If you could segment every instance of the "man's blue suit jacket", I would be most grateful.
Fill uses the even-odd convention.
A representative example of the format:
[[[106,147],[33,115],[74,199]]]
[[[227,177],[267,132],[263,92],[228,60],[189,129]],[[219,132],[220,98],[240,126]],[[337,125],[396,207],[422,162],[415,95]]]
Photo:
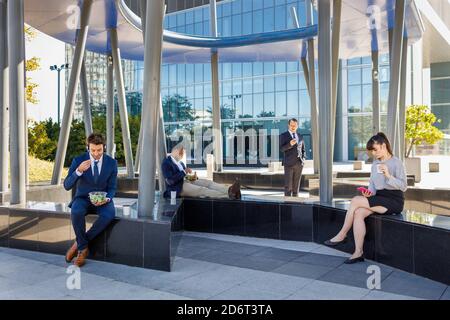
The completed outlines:
[[[84,154],[77,157],[73,160],[67,176],[64,181],[64,188],[69,191],[76,186],[76,192],[68,207],[70,207],[75,199],[80,198],[88,199],[90,192],[101,191],[107,192],[107,197],[112,200],[115,195],[117,187],[117,179],[118,169],[116,160],[105,154],[103,156],[103,160],[99,178],[95,184],[91,167],[80,176],[77,175],[75,171],[82,162],[90,159],[89,153],[87,152]]]
[[[166,190],[163,197],[167,198],[170,197],[170,191],[177,191],[177,196],[181,193],[184,181],[184,177],[186,176],[185,172],[180,170],[178,166],[175,164],[170,156],[169,156],[164,159],[162,166],[162,173],[164,177],[166,186]],[[181,162],[182,168],[187,169],[183,162]]]

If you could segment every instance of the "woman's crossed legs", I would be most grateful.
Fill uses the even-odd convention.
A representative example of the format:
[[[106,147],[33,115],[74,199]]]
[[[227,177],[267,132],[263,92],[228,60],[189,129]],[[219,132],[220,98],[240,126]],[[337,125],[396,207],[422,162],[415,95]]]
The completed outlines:
[[[374,213],[383,214],[387,212],[387,208],[382,206],[370,207],[369,203],[366,197],[362,196],[357,196],[351,199],[350,207],[347,212],[344,223],[340,231],[335,237],[330,240],[333,242],[338,242],[344,240],[344,239],[351,228],[353,227],[353,231],[355,242],[355,250],[351,258],[352,259],[359,257],[363,255],[363,247],[365,235],[366,233],[365,218],[369,216]]]

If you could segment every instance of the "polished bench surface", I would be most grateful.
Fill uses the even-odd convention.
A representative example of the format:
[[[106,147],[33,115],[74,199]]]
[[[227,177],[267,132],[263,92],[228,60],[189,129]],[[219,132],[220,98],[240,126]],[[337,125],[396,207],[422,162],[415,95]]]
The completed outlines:
[[[152,213],[145,217],[137,217],[137,199],[128,199],[114,198],[116,215],[114,220],[103,233],[90,243],[90,259],[100,260],[140,267],[170,271],[173,255],[172,249],[177,246],[173,236],[181,226],[177,214],[182,201],[178,200],[173,204],[164,199],[159,199]],[[64,203],[38,202],[29,202],[21,205],[10,205],[4,204],[0,209],[0,246],[59,254],[63,254],[75,240],[70,218],[70,208]],[[98,216],[90,214],[86,216],[87,229],[93,224]]]

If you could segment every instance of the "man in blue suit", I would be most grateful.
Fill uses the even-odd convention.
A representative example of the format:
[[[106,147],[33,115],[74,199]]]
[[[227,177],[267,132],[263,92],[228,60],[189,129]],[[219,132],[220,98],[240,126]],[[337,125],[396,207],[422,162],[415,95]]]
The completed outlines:
[[[180,143],[173,148],[170,155],[164,159],[161,167],[163,176],[166,184],[166,190],[163,197],[167,198],[170,197],[170,193],[175,190],[177,196],[186,197],[196,197],[227,198],[237,200],[241,199],[240,184],[238,180],[230,187],[204,179],[198,179],[195,174],[190,180],[185,179],[187,175],[192,174],[192,169],[187,167],[181,160],[184,156],[185,151],[183,146]]]
[[[69,191],[76,186],[76,191],[73,199],[69,205],[71,209],[71,218],[73,227],[76,237],[76,241],[66,253],[66,261],[69,263],[76,257],[74,264],[79,267],[83,266],[88,255],[89,255],[88,244],[98,235],[111,223],[115,216],[115,209],[113,201],[116,192],[117,184],[117,173],[118,175],[117,161],[104,153],[105,149],[105,139],[101,134],[93,133],[87,139],[87,144],[88,152],[78,157],[73,160],[67,176],[64,181],[64,188]],[[91,203],[89,196],[89,192],[103,191],[107,193],[106,198],[102,203]],[[98,218],[88,232],[86,232],[85,216],[89,213],[95,213],[99,214]]]

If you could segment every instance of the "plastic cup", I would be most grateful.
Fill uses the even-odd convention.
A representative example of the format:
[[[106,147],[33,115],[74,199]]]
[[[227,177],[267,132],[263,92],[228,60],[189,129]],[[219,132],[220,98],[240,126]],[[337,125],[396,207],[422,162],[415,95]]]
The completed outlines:
[[[176,204],[177,192],[175,191],[171,191],[171,203],[172,205]]]
[[[377,167],[377,173],[382,174],[383,172],[381,170],[381,164],[378,164]]]

